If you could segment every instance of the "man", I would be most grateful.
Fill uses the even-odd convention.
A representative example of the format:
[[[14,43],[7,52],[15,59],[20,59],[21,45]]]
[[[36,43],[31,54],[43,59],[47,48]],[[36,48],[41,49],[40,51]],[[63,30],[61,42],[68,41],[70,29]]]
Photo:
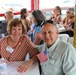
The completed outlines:
[[[52,20],[48,20],[42,23],[42,36],[44,43],[43,45],[37,47],[39,52],[41,53],[37,55],[41,63],[40,62],[41,65],[42,71],[41,75],[76,75],[76,51],[74,47],[69,43],[67,43],[60,41],[60,39],[58,37],[58,31],[55,25]]]
[[[0,27],[0,38],[1,38],[8,35],[6,28],[9,20],[11,20],[14,16],[13,12],[12,11],[8,11],[4,13],[6,14],[4,16],[5,20],[1,22]]]

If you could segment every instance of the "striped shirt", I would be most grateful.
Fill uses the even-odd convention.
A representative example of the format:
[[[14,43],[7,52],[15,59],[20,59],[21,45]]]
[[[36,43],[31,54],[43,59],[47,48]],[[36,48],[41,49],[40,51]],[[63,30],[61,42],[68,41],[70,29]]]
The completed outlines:
[[[27,35],[23,35],[20,39],[19,42],[14,49],[15,50],[11,53],[5,49],[9,46],[8,44],[8,40],[7,39],[11,36],[7,36],[1,39],[0,40],[0,53],[1,57],[5,57],[3,58],[8,59],[14,61],[23,61],[24,60],[27,53],[28,51],[29,53],[31,58],[35,61],[37,60],[36,54],[38,53],[35,47],[34,46],[34,45],[31,41]]]

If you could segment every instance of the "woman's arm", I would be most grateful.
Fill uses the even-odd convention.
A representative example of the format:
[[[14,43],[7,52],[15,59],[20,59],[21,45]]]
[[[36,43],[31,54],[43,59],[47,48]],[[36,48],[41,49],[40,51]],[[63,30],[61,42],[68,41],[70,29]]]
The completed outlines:
[[[42,38],[42,36],[40,32],[38,32],[35,34],[35,38],[33,43],[37,45],[39,44]]]
[[[35,48],[35,44],[33,44],[28,36],[26,38],[27,45],[27,49],[26,49],[29,54],[30,54],[30,58],[27,62],[26,60],[25,63],[21,65],[18,69],[18,72],[24,72],[29,69],[32,65],[34,63],[38,61],[37,55],[38,53],[37,49]]]
[[[76,20],[73,18],[71,19],[70,20],[67,25],[70,26],[72,23],[73,22]]]
[[[1,57],[1,39],[0,41],[0,59]]]
[[[60,24],[62,21],[62,17],[63,16],[59,15],[55,18],[54,17],[54,21],[56,24]]]
[[[53,17],[54,19],[54,14],[52,14],[48,20],[52,19]]]

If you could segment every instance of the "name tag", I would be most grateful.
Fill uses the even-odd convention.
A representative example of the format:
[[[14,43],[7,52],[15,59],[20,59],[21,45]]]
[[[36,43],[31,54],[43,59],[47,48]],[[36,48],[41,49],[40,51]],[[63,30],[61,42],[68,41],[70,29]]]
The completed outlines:
[[[13,53],[14,49],[12,47],[8,46],[7,46],[6,50],[11,53]]]

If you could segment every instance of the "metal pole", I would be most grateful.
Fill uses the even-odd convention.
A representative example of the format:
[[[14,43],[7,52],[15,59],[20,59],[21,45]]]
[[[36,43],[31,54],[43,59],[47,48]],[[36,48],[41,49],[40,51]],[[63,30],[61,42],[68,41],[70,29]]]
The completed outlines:
[[[76,3],[75,6],[75,21],[74,32],[74,43],[73,41],[74,44],[75,49],[76,47]]]

